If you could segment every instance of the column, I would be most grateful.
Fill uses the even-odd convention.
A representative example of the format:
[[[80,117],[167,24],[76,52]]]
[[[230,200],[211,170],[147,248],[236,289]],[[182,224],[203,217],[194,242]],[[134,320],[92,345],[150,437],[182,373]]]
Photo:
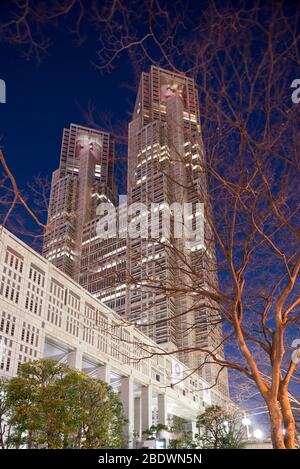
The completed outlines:
[[[75,369],[82,370],[82,351],[77,349],[74,349],[68,353],[67,360],[67,364],[71,367]]]
[[[106,363],[101,366],[98,367],[95,374],[96,379],[98,379],[108,384],[110,384],[110,378],[111,368],[109,363]]]
[[[132,448],[133,438],[134,414],[134,407],[133,384],[133,379],[130,375],[129,377],[123,377],[122,379],[121,386],[120,399],[122,403],[124,415],[128,422],[124,425],[124,433],[125,441],[128,445],[129,448]]]
[[[139,434],[139,438],[141,438],[142,434],[141,427],[141,399],[142,398],[138,397],[134,399],[134,431],[138,433]]]
[[[158,404],[158,423],[165,425],[167,425],[167,402],[166,395],[165,393],[163,394],[159,394],[157,398]]]
[[[149,385],[147,386],[143,386],[141,392],[141,412],[142,420],[142,432],[150,428],[152,424],[152,387],[153,386]]]
[[[195,437],[195,435],[198,434],[198,429],[196,423],[196,421],[191,421],[191,429],[193,437],[194,439]]]

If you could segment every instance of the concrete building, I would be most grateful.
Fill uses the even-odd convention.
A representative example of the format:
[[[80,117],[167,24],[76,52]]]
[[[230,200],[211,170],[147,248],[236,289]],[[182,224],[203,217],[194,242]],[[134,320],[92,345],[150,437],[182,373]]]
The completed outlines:
[[[64,129],[62,140],[59,167],[53,174],[52,179],[47,225],[45,232],[43,246],[43,255],[61,270],[86,288],[99,299],[111,307],[121,315],[125,313],[126,244],[126,239],[113,238],[106,240],[102,240],[97,236],[96,229],[99,218],[96,213],[97,206],[101,203],[117,204],[117,195],[114,172],[115,146],[110,134],[81,126],[72,124],[69,129]]]
[[[21,363],[44,357],[52,358],[88,373],[94,377],[108,382],[120,396],[128,423],[126,429],[129,446],[133,444],[133,432],[140,435],[154,423],[166,423],[173,414],[193,422],[206,406],[215,403],[226,407],[230,402],[216,387],[209,390],[209,384],[201,377],[190,373],[189,369],[175,357],[165,354],[164,350],[148,337],[93,296],[68,276],[1,226],[0,234],[0,375],[8,377],[15,376]]]
[[[203,290],[218,290],[217,271],[214,241],[208,223],[204,224],[203,242],[189,241],[186,237],[176,238],[172,232],[166,237],[162,235],[162,224],[159,218],[157,225],[160,237],[153,239],[150,235],[147,239],[115,236],[103,241],[97,233],[97,205],[102,202],[115,203],[116,193],[113,179],[114,145],[109,135],[72,124],[70,130],[64,130],[60,166],[53,177],[48,223],[44,246],[44,256],[87,289],[93,295],[136,326],[159,345],[173,353],[183,350],[176,355],[192,370],[196,370],[207,381],[212,384],[216,383],[221,394],[228,396],[227,372],[210,361],[209,355],[199,351],[191,352],[191,348],[213,350],[216,355],[223,359],[222,326],[217,305],[203,297]],[[192,225],[197,221],[196,202],[209,203],[206,178],[204,150],[201,136],[198,94],[193,79],[152,66],[150,72],[142,74],[132,120],[129,125],[128,168],[127,188],[128,194],[127,206],[143,203],[149,211],[150,218],[152,204],[157,204],[159,213],[173,205],[193,204]],[[130,221],[142,222],[141,215],[132,215]],[[174,227],[174,214],[170,212],[170,223]]]
[[[108,133],[99,131],[72,124],[69,129],[64,129],[62,142],[59,168],[53,174],[52,179],[47,228],[45,234],[43,248],[43,255],[72,278],[79,279],[81,256],[82,236],[85,224],[89,222],[95,218],[97,204],[101,201],[108,201],[116,204],[116,188],[113,175],[114,159],[114,143]]]
[[[173,230],[166,236],[160,232],[160,239],[128,239],[127,259],[131,284],[127,287],[126,318],[141,325],[141,330],[166,349],[172,351],[189,349],[188,353],[180,352],[179,357],[192,369],[196,369],[209,383],[216,383],[222,393],[228,394],[227,373],[221,372],[215,364],[200,365],[206,361],[211,362],[204,353],[198,352],[191,353],[190,349],[214,349],[219,357],[223,358],[222,327],[218,310],[215,305],[204,298],[200,291],[211,290],[217,285],[215,250],[214,240],[208,224],[204,222],[203,239],[190,240],[185,233],[177,239]],[[142,73],[132,121],[129,125],[128,178],[128,204],[143,202],[148,208],[151,215],[151,204],[158,204],[160,211],[167,210],[175,204],[180,207],[188,204],[192,206],[191,220],[193,228],[200,214],[197,210],[197,202],[209,204],[205,168],[204,150],[201,136],[198,94],[194,80],[182,74],[177,74],[152,66],[149,73]],[[170,217],[171,227],[175,222],[175,213],[171,210]],[[161,218],[158,223],[161,231]]]

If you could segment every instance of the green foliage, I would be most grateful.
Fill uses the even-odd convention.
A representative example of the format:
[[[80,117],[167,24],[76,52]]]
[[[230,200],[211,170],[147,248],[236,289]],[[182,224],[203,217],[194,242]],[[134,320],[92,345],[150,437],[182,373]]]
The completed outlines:
[[[192,431],[185,431],[185,432],[181,434],[175,439],[171,439],[169,442],[169,448],[178,449],[193,449],[197,447],[197,445],[195,441],[194,440]]]
[[[244,429],[241,422],[241,416],[237,413],[233,413],[225,412],[220,406],[209,406],[197,419],[197,426],[199,430],[199,433],[196,438],[200,447],[205,448],[222,449],[239,448],[243,448],[245,444],[244,441]]]
[[[172,419],[172,423],[170,427],[170,431],[177,433],[180,433],[184,431],[187,423],[188,423],[188,421],[182,418],[177,416],[173,416]]]
[[[7,392],[8,380],[5,378],[0,377],[0,449],[6,449],[10,447],[11,443],[12,427],[9,422],[10,412],[10,408],[8,402],[7,396]]]
[[[153,425],[150,428],[145,430],[142,434],[144,438],[144,439],[151,440],[155,439],[157,435],[157,427]]]
[[[9,424],[14,430],[13,434],[10,439],[10,447],[25,445],[29,448],[118,448],[123,446],[122,430],[125,422],[120,401],[108,384],[95,380],[84,373],[70,368],[64,364],[58,364],[52,360],[42,359],[22,365],[17,377],[11,379],[6,386],[6,404],[9,410],[8,415]]]
[[[173,416],[172,423],[170,431],[175,434],[179,436],[169,441],[169,447],[176,449],[191,449],[196,448],[196,443],[194,440],[192,431],[187,431],[186,428],[188,421],[177,416]]]
[[[191,431],[186,431],[186,427],[187,421],[179,417],[173,416],[172,425],[169,427],[163,424],[153,425],[150,428],[143,432],[143,437],[146,439],[151,440],[159,437],[162,430],[164,430],[172,434],[176,435],[176,438],[170,439],[169,442],[169,448],[182,449],[186,448],[190,449],[192,448],[196,448],[196,444],[193,439],[193,435]]]
[[[154,425],[153,425],[148,429],[144,431],[143,432],[142,434],[145,439],[151,440],[159,437],[160,432],[163,430],[169,431],[169,430],[168,426],[158,423],[160,424]]]

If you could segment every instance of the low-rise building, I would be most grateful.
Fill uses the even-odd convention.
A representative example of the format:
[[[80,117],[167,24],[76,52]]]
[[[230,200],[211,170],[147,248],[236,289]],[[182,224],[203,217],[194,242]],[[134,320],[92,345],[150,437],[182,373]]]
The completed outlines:
[[[182,417],[193,423],[206,406],[211,404],[228,405],[228,398],[220,394],[217,388],[212,388],[207,382],[162,348],[135,327],[98,300],[68,276],[4,228],[0,227],[0,375],[8,377],[16,376],[20,365],[25,362],[45,357],[68,363],[72,367],[82,370],[94,377],[107,382],[119,393],[128,422],[126,430],[128,440],[132,445],[133,435],[140,435],[153,424],[158,423],[166,424],[173,415]]]

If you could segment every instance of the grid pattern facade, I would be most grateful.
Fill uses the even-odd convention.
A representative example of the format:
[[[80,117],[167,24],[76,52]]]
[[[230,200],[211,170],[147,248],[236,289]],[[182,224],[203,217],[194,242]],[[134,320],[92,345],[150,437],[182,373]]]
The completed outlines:
[[[175,358],[162,355],[150,357],[150,352],[156,350],[156,344],[138,330],[122,320],[115,312],[100,302],[66,275],[3,228],[0,230],[0,261],[1,271],[8,268],[16,269],[20,278],[20,291],[18,303],[10,295],[6,296],[4,289],[0,295],[0,376],[12,377],[16,374],[20,364],[31,360],[50,356],[80,369],[90,369],[92,364],[93,372],[101,369],[107,363],[114,374],[118,374],[120,378],[129,376],[137,383],[144,385],[152,385],[156,392],[166,393],[169,399],[174,400],[196,416],[205,403],[213,402],[226,405],[230,402],[217,389],[209,391],[209,402],[205,396],[205,390],[210,386],[204,380],[196,376],[189,378],[189,370]],[[43,301],[40,315],[25,307],[29,285],[34,278],[42,293]],[[181,375],[176,378],[174,370],[178,368]],[[76,364],[72,360],[75,352],[77,356]]]
[[[73,278],[79,279],[81,258],[82,236],[85,224],[95,217],[97,204],[102,198],[115,202],[116,188],[113,177],[114,159],[114,144],[109,134],[80,126],[71,124],[70,129],[64,129],[62,143],[59,169],[54,172],[52,180],[47,228],[45,233],[43,249],[44,256],[63,271]]]
[[[198,96],[193,79],[179,74],[175,74],[152,66],[149,74],[143,73],[141,79],[135,107],[133,119],[129,126],[128,185],[128,194],[129,204],[143,202],[148,208],[151,215],[151,203],[159,204],[159,210],[171,206],[174,202],[179,204],[203,202],[208,203],[207,182],[203,169],[205,164],[203,145],[201,138]],[[127,259],[130,279],[133,284],[128,286],[126,312],[127,318],[139,326],[141,330],[166,349],[172,351],[179,349],[183,350],[192,348],[213,349],[222,342],[222,328],[216,307],[197,292],[217,284],[216,263],[214,245],[208,224],[204,226],[204,243],[190,242],[183,238],[175,239],[171,231],[169,239],[128,239]],[[200,368],[200,373],[211,383],[218,382],[219,389],[226,394],[228,390],[226,371],[218,376],[218,366],[208,364]],[[183,353],[179,357],[192,368],[197,368],[207,359],[204,353]],[[222,359],[223,350],[221,345],[216,352]],[[162,233],[161,218],[158,222],[159,233]],[[170,213],[171,225],[174,220]],[[194,210],[192,217],[196,216]]]
[[[60,167],[53,176],[48,225],[44,245],[44,255],[59,268],[76,280],[93,295],[135,325],[144,333],[170,352],[192,348],[213,349],[222,342],[222,329],[217,308],[200,294],[194,293],[218,284],[214,245],[209,226],[204,227],[204,244],[188,243],[186,239],[175,239],[171,232],[169,239],[140,239],[117,237],[104,240],[97,235],[96,227],[99,219],[96,215],[96,206],[101,202],[116,202],[116,194],[113,176],[114,147],[110,135],[73,125],[64,131],[61,154]],[[142,73],[132,121],[129,125],[128,156],[128,204],[143,203],[149,210],[148,226],[151,226],[151,204],[158,204],[159,212],[174,203],[194,203],[207,201],[207,182],[203,168],[205,164],[204,152],[201,136],[198,96],[193,80],[181,74],[175,74],[156,67],[151,67],[150,73]],[[191,368],[196,368],[209,383],[216,384],[222,393],[229,394],[226,371],[218,374],[219,368],[214,364],[201,365],[207,358],[204,353],[181,352],[178,357]],[[161,233],[162,223],[160,215],[157,220],[157,230]],[[222,359],[223,351],[221,344],[216,352]],[[71,327],[76,328],[75,312]],[[171,212],[171,224],[175,221]]]

